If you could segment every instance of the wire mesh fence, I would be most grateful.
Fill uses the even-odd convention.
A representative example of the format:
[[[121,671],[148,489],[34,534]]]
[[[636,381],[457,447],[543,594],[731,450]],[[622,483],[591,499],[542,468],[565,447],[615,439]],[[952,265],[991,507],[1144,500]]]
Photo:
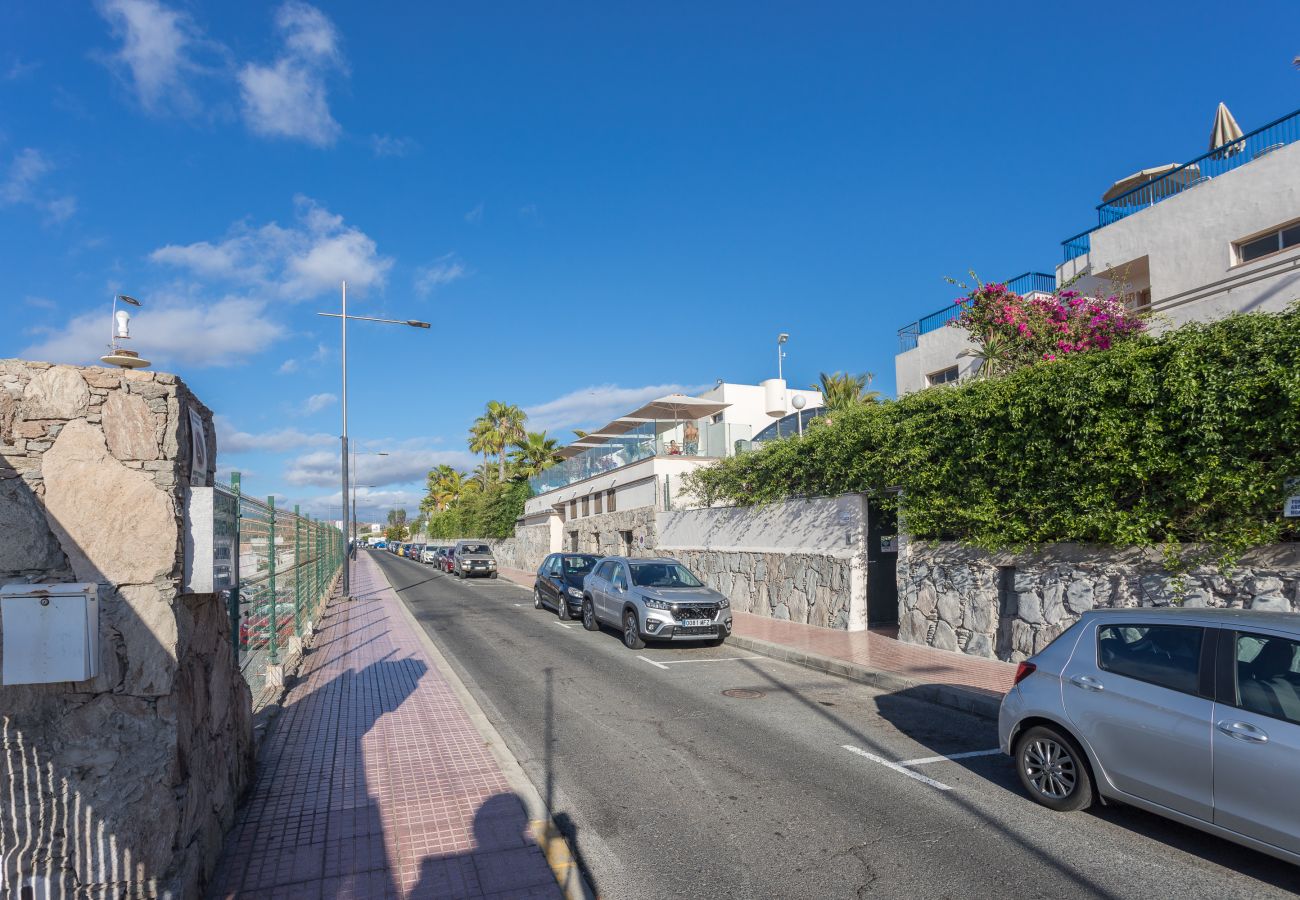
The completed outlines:
[[[236,659],[255,696],[265,687],[267,666],[279,665],[314,628],[344,563],[344,537],[338,528],[292,510],[277,507],[273,496],[263,501],[242,494],[240,473],[233,472],[230,486],[216,486],[236,503],[237,587],[230,592],[229,607]]]

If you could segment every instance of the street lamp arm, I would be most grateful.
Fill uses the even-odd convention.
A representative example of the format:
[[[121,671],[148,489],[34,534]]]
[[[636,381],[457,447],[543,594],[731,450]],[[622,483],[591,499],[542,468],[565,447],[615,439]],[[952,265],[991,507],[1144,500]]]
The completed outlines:
[[[338,314],[318,312],[318,316],[338,318],[345,318],[350,320],[367,321],[388,324],[404,325],[427,329],[431,327],[429,323],[417,320],[396,320],[373,317],[357,316],[351,315],[345,316]]]

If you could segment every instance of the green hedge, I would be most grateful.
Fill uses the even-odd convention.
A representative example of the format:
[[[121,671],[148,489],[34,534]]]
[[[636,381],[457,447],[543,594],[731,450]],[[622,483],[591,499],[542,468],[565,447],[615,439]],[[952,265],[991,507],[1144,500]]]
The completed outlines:
[[[507,482],[503,484],[493,483],[484,491],[464,494],[451,509],[429,514],[428,533],[431,538],[481,537],[486,538],[507,538],[513,536],[515,521],[523,514],[524,504],[529,495],[527,482]]]
[[[742,504],[855,491],[874,493],[899,509],[907,533],[923,539],[957,539],[992,551],[1058,541],[1129,545],[1206,542],[1228,558],[1247,547],[1297,538],[1297,520],[1281,518],[1285,480],[1300,475],[1300,305],[1281,314],[1242,314],[1209,324],[1193,324],[1130,345],[1031,366],[999,379],[928,389],[891,402],[858,408],[811,427],[803,438],[787,439],[696,473],[689,484],[702,501]]]

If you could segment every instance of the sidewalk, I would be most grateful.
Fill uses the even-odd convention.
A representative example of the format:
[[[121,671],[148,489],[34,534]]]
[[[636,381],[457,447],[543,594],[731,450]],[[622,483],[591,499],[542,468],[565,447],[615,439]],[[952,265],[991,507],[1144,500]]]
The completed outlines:
[[[526,811],[452,688],[429,657],[391,587],[368,554],[359,554],[354,573],[355,602],[332,600],[301,673],[260,751],[257,778],[227,838],[210,896],[222,898],[400,898],[561,897],[554,875],[530,834]]]
[[[862,632],[848,632],[737,612],[733,612],[734,628],[732,644],[812,668],[895,690],[907,690],[930,701],[994,718],[1002,697],[1012,687],[1016,665],[903,642],[894,637],[895,629],[874,629]],[[536,574],[502,567],[501,575],[531,590]]]

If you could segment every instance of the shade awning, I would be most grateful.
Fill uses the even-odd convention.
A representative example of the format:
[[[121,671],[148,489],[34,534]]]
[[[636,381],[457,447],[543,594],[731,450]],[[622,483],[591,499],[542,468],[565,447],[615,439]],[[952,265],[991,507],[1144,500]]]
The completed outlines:
[[[681,394],[674,394],[656,399],[629,413],[615,419],[606,425],[563,448],[558,454],[564,459],[572,458],[587,449],[605,444],[641,424],[660,421],[691,421],[715,415],[729,407],[729,403]]]
[[[1224,103],[1220,102],[1217,109],[1210,138],[1209,151],[1220,151],[1214,155],[1218,158],[1225,158],[1240,152],[1244,149],[1243,132],[1233,116]]]
[[[1165,182],[1162,193],[1173,193],[1185,187],[1200,176],[1200,169],[1195,165],[1183,165],[1176,162],[1164,165],[1140,170],[1114,183],[1102,196],[1102,203],[1110,203],[1138,188],[1149,183],[1164,178]],[[1139,192],[1121,200],[1121,205],[1140,205],[1150,202],[1150,198]]]

